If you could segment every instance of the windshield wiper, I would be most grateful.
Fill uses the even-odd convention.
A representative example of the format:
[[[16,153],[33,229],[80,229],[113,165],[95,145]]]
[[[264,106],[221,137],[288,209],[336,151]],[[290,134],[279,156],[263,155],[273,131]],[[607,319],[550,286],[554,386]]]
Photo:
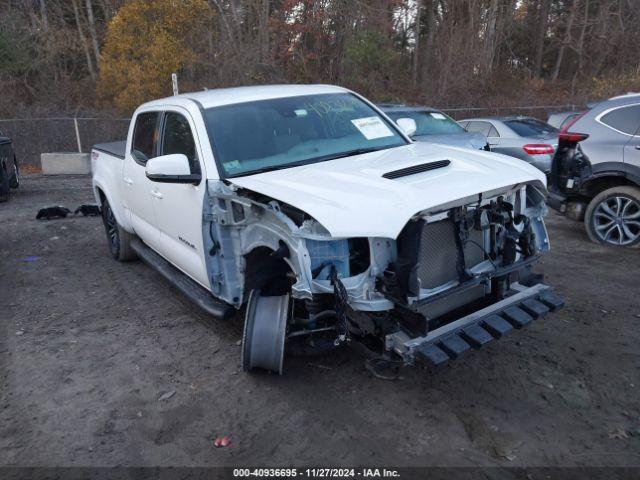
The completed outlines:
[[[384,147],[377,147],[361,148],[339,153],[330,155],[323,157],[321,157],[321,161],[333,160],[336,159],[368,153],[387,148],[390,148],[386,146]]]
[[[302,165],[305,163],[291,163],[290,164],[274,165],[264,167],[244,172],[232,176],[245,176],[263,173],[284,169]]]

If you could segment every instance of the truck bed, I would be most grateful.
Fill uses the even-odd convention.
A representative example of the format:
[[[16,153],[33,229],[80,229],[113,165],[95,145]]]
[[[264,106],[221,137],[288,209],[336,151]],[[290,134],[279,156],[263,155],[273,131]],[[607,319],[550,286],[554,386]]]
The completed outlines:
[[[126,141],[118,141],[116,142],[111,142],[107,143],[97,144],[92,147],[93,150],[97,150],[111,155],[119,158],[124,159],[125,155],[126,145]]]

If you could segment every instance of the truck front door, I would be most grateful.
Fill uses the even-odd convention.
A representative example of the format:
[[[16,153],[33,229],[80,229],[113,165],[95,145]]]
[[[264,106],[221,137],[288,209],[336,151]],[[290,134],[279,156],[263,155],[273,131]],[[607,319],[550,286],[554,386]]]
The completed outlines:
[[[125,152],[125,162],[123,174],[125,206],[136,234],[148,245],[158,251],[160,244],[160,236],[155,217],[153,199],[157,192],[158,184],[149,180],[146,176],[145,170],[146,162],[157,155],[158,139],[158,132],[160,117],[160,112],[153,111],[139,113],[135,120],[130,148]]]
[[[166,183],[156,183],[158,194],[153,200],[155,214],[160,232],[160,243],[159,252],[172,263],[206,288],[210,288],[205,262],[202,227],[203,223],[203,204],[206,185],[204,168],[201,161],[202,155],[193,122],[187,111],[175,107],[174,111],[166,111],[163,115],[160,130],[159,155],[183,154],[188,158],[192,174],[199,174],[203,177],[198,185]]]

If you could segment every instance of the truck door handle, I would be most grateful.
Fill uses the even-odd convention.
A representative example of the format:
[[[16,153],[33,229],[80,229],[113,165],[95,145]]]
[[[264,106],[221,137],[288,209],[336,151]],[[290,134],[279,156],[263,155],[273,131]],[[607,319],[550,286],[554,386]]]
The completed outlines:
[[[129,185],[133,185],[133,183],[134,183],[132,179],[127,177],[124,177],[123,180],[125,184]]]
[[[636,145],[635,148],[636,150],[640,150],[640,144],[638,145]]]
[[[156,190],[152,191],[151,190],[151,195],[156,198],[158,199],[162,199],[163,197],[162,193]]]

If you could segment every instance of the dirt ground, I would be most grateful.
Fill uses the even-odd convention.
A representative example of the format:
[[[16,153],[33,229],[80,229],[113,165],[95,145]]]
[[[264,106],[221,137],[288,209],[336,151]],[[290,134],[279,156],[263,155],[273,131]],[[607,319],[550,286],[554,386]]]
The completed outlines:
[[[183,466],[256,465],[531,466],[640,466],[640,251],[597,247],[588,241],[582,225],[552,214],[547,218],[553,248],[537,268],[567,299],[566,309],[433,373],[406,368],[400,381],[375,380],[363,367],[362,359],[349,350],[318,357],[287,359],[284,377],[266,374],[245,375],[239,368],[241,321],[218,322],[198,313],[150,268],[139,262],[120,264],[109,258],[103,228],[99,218],[72,217],[63,220],[35,221],[38,208],[56,204],[73,207],[92,200],[89,177],[49,177],[30,174],[8,204],[0,204],[0,465],[19,466]],[[212,438],[228,434],[232,443],[228,448],[214,449]]]

